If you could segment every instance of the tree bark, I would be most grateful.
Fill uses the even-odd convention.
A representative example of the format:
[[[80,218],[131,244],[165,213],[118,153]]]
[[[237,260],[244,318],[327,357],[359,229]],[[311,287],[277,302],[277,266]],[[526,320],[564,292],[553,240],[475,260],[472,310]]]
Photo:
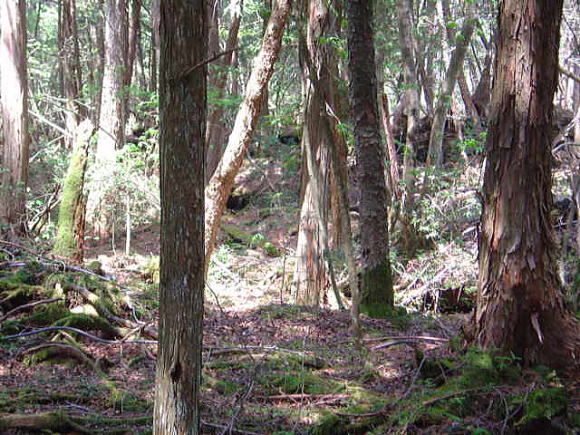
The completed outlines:
[[[226,127],[221,119],[224,113],[224,109],[223,105],[218,105],[212,109],[208,117],[208,122],[206,134],[207,161],[206,172],[206,180],[210,180],[222,156],[224,148],[224,141],[227,133]],[[223,55],[220,62],[215,66],[213,86],[219,100],[226,93],[227,85],[228,69],[232,66],[233,52]],[[241,9],[242,5],[240,3],[240,11],[233,16],[229,31],[225,49],[226,52],[235,48],[238,40],[238,34],[241,22]]]
[[[82,84],[78,37],[76,21],[76,0],[62,0],[60,25],[59,32],[59,58],[63,81],[63,95],[66,100],[66,109],[65,119],[66,131],[70,134],[65,139],[65,147],[72,150],[74,141],[74,133],[80,120],[82,106],[79,103],[80,91]]]
[[[85,199],[83,193],[90,139],[94,131],[91,121],[87,119],[75,128],[73,149],[66,177],[63,184],[57,227],[57,234],[53,249],[53,254],[70,259],[81,264],[83,258],[83,246],[85,214]]]
[[[483,188],[484,204],[479,242],[479,285],[475,318],[477,343],[485,348],[498,348],[520,357],[525,365],[541,364],[560,369],[579,369],[580,332],[578,324],[564,306],[555,259],[555,244],[549,215],[552,202],[551,185],[551,149],[552,102],[557,83],[559,29],[563,0],[504,0],[500,5],[498,46],[487,149],[488,153]]]
[[[412,13],[408,0],[397,0],[397,10],[399,29],[399,37],[404,73],[404,81],[406,89],[405,96],[405,112],[407,116],[407,123],[405,143],[403,150],[403,166],[402,177],[404,185],[404,190],[402,194],[402,208],[401,219],[402,233],[401,237],[403,250],[409,258],[413,257],[418,245],[419,235],[412,221],[412,214],[414,210],[415,178],[415,172],[416,136],[420,106],[417,77],[413,52]]]
[[[159,89],[160,93],[160,159],[161,217],[160,295],[159,350],[157,361],[156,390],[154,412],[154,434],[199,434],[200,417],[198,404],[201,384],[204,272],[204,174],[205,149],[204,142],[206,115],[206,66],[190,69],[207,58],[207,24],[205,18],[205,0],[168,0],[161,2],[160,42],[161,46]]]
[[[2,31],[0,45],[0,82],[1,110],[3,123],[4,145],[2,165],[3,170],[0,197],[2,201],[0,208],[0,231],[17,234],[23,233],[26,228],[26,209],[25,205],[26,189],[28,181],[29,147],[30,139],[28,131],[28,101],[27,94],[28,90],[26,48],[26,12],[24,0],[5,0],[0,3],[0,20]]]
[[[259,117],[264,91],[267,86],[280,50],[283,32],[290,9],[290,0],[279,0],[274,7],[263,39],[261,48],[257,56],[254,60],[254,66],[246,86],[245,95],[237,114],[232,133],[229,138],[227,147],[221,160],[205,191],[205,225],[206,230],[205,239],[205,267],[207,271],[216,240],[220,222],[229,195],[233,186],[235,177],[242,163],[244,154],[249,145]]]
[[[375,59],[372,24],[372,0],[350,0],[347,5],[348,27],[348,48],[349,56],[348,65],[350,74],[349,95],[354,123],[355,147],[357,159],[358,182],[361,194],[360,208],[361,258],[361,282],[360,311],[372,317],[383,317],[389,313],[393,306],[393,292],[389,253],[387,202],[388,198],[384,172],[384,149],[381,145],[379,126],[379,115],[377,101],[377,89]]]
[[[443,139],[445,126],[446,116],[452,98],[458,75],[463,66],[463,62],[474,28],[474,4],[470,4],[464,21],[461,33],[456,39],[456,45],[449,62],[445,77],[445,80],[441,88],[436,105],[434,117],[430,134],[427,162],[427,167],[440,167],[443,163]]]
[[[125,105],[126,97],[124,85],[127,73],[127,13],[125,0],[106,0],[105,7],[105,60],[99,121],[92,188],[89,194],[88,209],[96,233],[103,237],[110,235],[110,214],[103,207],[107,192],[111,196],[111,191],[114,187],[114,179],[116,163],[116,150],[124,144],[124,132],[126,117],[126,109]]]

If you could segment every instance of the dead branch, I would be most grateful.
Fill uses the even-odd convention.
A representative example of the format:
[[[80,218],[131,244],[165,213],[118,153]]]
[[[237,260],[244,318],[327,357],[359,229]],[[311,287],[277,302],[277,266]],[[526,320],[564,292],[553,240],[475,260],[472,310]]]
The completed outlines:
[[[376,350],[390,347],[398,344],[415,343],[418,341],[426,341],[446,343],[450,340],[445,338],[427,337],[403,337],[372,347],[371,350]]]
[[[10,317],[11,316],[21,311],[37,306],[37,305],[46,304],[62,300],[61,298],[54,298],[50,299],[45,299],[33,302],[27,304],[21,305],[9,311],[1,317],[0,318],[0,323],[4,321]]]
[[[124,341],[122,340],[109,340],[101,338],[76,328],[64,326],[50,326],[52,327],[41,328],[17,334],[6,336],[0,336],[0,341],[7,341],[19,338],[36,335],[44,332],[59,331],[68,331],[73,332],[100,343],[112,345],[125,344],[136,344],[157,345],[157,340],[128,340]]]

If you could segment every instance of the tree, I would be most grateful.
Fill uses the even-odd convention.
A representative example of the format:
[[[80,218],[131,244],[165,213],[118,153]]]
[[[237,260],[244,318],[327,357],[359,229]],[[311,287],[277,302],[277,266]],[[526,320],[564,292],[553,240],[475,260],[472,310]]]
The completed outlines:
[[[445,79],[441,86],[440,93],[437,100],[429,142],[429,152],[426,165],[431,166],[440,167],[443,162],[443,139],[445,126],[446,116],[458,76],[463,66],[463,62],[474,28],[475,23],[473,18],[475,5],[473,3],[467,5],[468,11],[465,18],[461,33],[456,38],[456,45],[449,62],[445,76]]]
[[[94,129],[89,119],[85,119],[80,125],[76,126],[72,134],[74,135],[73,148],[67,173],[63,185],[57,227],[57,234],[52,253],[80,263],[83,259],[86,197],[83,193],[90,141]]]
[[[221,160],[205,190],[205,226],[206,230],[205,239],[205,266],[207,270],[216,240],[221,218],[234,183],[234,179],[242,163],[244,154],[248,147],[255,129],[261,108],[265,90],[272,75],[274,65],[278,57],[281,45],[283,32],[290,9],[290,0],[279,0],[275,5],[265,32],[260,50],[254,61],[254,66],[247,83],[244,98],[237,113],[232,132],[229,138],[227,147]]]
[[[103,206],[106,198],[106,194],[111,188],[115,172],[116,154],[117,148],[123,145],[126,114],[125,99],[125,88],[127,73],[128,38],[126,0],[105,0],[105,57],[97,141],[92,188],[89,194],[88,207],[96,232],[101,236],[109,235],[107,216]]]
[[[78,38],[76,20],[76,0],[62,0],[60,11],[60,25],[58,30],[59,36],[59,60],[62,73],[62,79],[63,95],[66,100],[66,130],[68,134],[65,137],[66,148],[71,149],[73,145],[75,131],[80,119],[81,113],[81,106],[79,102],[82,81]]]
[[[2,230],[12,233],[22,233],[25,229],[25,209],[26,189],[28,177],[29,144],[30,140],[28,130],[28,94],[26,47],[26,12],[24,0],[5,0],[0,3],[0,20],[2,32],[0,46],[0,89],[4,139],[4,145],[2,167],[3,171],[0,197],[2,201],[0,208],[0,223],[3,227]]]
[[[579,367],[580,332],[577,323],[565,309],[555,261],[555,249],[549,212],[552,203],[551,182],[551,149],[552,102],[557,83],[558,47],[562,0],[505,0],[500,4],[498,48],[496,64],[483,191],[484,203],[479,241],[479,286],[475,319],[477,343],[485,348],[500,348],[521,358],[525,365],[542,364],[558,368]]]
[[[413,47],[414,47],[412,11],[408,0],[397,0],[397,12],[399,28],[399,41],[403,66],[405,93],[405,111],[407,118],[405,142],[403,156],[403,166],[402,177],[404,184],[404,190],[402,196],[402,210],[401,217],[403,250],[409,257],[413,256],[418,244],[419,235],[412,221],[412,215],[414,207],[415,177],[415,162],[418,120],[420,109],[419,87],[416,69],[416,65]]]
[[[370,0],[353,0],[348,2],[347,10],[348,22],[348,48],[349,56],[348,65],[350,73],[349,96],[354,123],[355,146],[357,161],[358,179],[361,195],[360,203],[361,271],[360,308],[362,312],[375,317],[385,316],[393,307],[393,291],[389,253],[387,202],[388,198],[384,170],[384,161],[385,155],[380,138],[374,45],[372,26],[372,5]]]
[[[205,19],[205,0],[170,0],[161,2],[160,40],[161,46],[159,87],[160,95],[160,169],[161,205],[160,304],[159,339],[154,416],[154,434],[196,434],[199,430],[199,416],[198,401],[201,385],[204,272],[204,181],[203,170],[205,155],[204,140],[206,116],[206,66],[199,66],[207,57],[207,25]]]

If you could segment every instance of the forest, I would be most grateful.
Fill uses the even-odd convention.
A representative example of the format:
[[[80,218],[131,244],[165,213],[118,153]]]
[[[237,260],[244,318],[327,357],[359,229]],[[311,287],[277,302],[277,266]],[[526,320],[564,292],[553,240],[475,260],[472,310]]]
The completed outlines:
[[[0,0],[0,434],[316,434],[578,434],[580,423],[580,0]]]

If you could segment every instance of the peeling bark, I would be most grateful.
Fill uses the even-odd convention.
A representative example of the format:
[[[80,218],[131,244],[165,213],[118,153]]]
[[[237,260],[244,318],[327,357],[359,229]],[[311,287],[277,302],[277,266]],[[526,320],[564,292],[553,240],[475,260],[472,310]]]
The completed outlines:
[[[279,0],[274,7],[263,39],[261,48],[257,56],[254,60],[254,66],[246,86],[245,95],[238,111],[232,132],[229,138],[227,147],[221,160],[205,190],[205,267],[207,271],[216,240],[222,215],[225,208],[226,202],[234,184],[235,177],[242,163],[244,155],[251,141],[259,116],[265,89],[272,75],[275,62],[278,58],[287,17],[290,11],[290,0]]]
[[[499,348],[520,357],[525,365],[543,364],[560,369],[578,369],[580,361],[580,334],[578,323],[564,307],[555,258],[555,245],[549,213],[552,202],[550,134],[552,122],[552,102],[557,83],[559,28],[563,0],[504,0],[500,7],[498,49],[487,150],[488,154],[483,187],[484,200],[479,247],[479,285],[475,318],[477,343],[485,348]]]

